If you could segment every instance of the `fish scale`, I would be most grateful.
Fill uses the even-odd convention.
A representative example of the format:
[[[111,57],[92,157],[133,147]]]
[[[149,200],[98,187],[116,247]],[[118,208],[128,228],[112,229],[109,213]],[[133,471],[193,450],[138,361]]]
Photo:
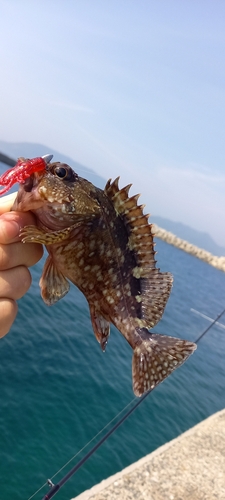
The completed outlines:
[[[35,171],[35,160],[23,160],[24,172],[20,162],[11,175],[9,170],[3,180],[7,186],[7,179],[16,183],[17,172],[21,181],[20,188],[12,210],[23,211],[31,210],[36,216],[37,226],[29,226],[22,229],[21,238],[24,243],[35,242],[45,245],[49,254],[45,264],[40,282],[42,298],[50,306],[69,292],[70,281],[80,289],[88,301],[93,329],[96,337],[104,352],[110,333],[110,323],[114,324],[129,343],[133,350],[132,373],[134,394],[139,396],[152,389],[161,382],[186,360],[197,347],[193,343],[164,335],[160,335],[150,331],[158,322],[162,316],[171,291],[173,278],[169,272],[161,273],[156,264],[152,227],[143,211],[145,205],[138,205],[139,195],[129,197],[130,185],[119,189],[119,178],[107,182],[104,190],[99,189],[85,179],[81,178],[68,165],[58,162],[51,163],[51,157],[47,157],[45,168],[40,169],[40,157],[37,161],[37,167]]]

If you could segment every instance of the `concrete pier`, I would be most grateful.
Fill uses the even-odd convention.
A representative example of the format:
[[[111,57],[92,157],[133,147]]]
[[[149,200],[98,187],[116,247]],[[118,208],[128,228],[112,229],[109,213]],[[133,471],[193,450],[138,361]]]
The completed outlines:
[[[225,500],[225,410],[222,410],[203,421],[178,437],[135,463],[78,496],[74,500],[202,500]]]

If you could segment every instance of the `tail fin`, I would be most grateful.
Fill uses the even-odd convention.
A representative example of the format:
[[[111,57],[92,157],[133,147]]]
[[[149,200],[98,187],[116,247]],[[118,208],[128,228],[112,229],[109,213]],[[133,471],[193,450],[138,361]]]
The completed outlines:
[[[142,341],[134,350],[132,366],[133,382],[133,390],[135,395],[140,397],[144,393],[151,390],[168,376],[177,368],[182,365],[189,356],[193,353],[197,346],[193,343],[172,337],[151,333],[149,333],[147,329],[143,328],[138,331]]]

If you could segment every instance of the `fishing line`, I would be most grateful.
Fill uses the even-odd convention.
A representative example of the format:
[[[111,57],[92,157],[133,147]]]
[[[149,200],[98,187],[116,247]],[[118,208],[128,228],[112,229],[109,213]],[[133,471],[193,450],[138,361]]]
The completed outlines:
[[[31,496],[28,500],[31,500],[44,486],[48,484],[51,488],[47,494],[41,500],[50,500],[59,490],[77,471],[109,437],[110,435],[114,433],[117,429],[136,409],[146,398],[154,389],[153,389],[144,394],[134,405],[134,406],[127,411],[124,416],[120,418],[116,424],[105,434],[77,464],[56,484],[53,484],[52,479],[60,472],[76,457],[100,434],[122,413],[137,399],[135,398],[129,403],[107,424],[77,453],[59,470],[55,474],[52,478],[47,481],[44,485]],[[214,325],[221,317],[225,312],[225,307],[222,311],[210,324],[197,338],[194,343],[198,343],[204,336]]]
[[[117,418],[137,399],[133,398],[128,404],[103,427],[96,435],[92,437],[92,439],[81,448],[74,456],[57,471],[51,478],[52,479],[47,481],[27,500],[31,500],[37,493],[43,489],[43,487],[47,485],[59,473],[72,461],[85,449],[113,422]]]
[[[71,459],[54,474],[51,478],[52,479],[59,473],[75,458],[88,446],[113,422],[117,418],[136,400],[136,398],[132,398],[134,399],[128,403],[117,415],[112,418],[110,422],[107,423],[97,434],[74,455]]]
[[[222,311],[211,323],[202,333],[197,339],[195,342],[196,343],[198,343],[203,337],[221,317],[225,312],[225,309],[222,310]]]
[[[210,317],[206,315],[195,309],[191,308],[190,311],[200,316],[205,319],[206,319],[210,322],[213,322],[213,318]],[[225,329],[225,325],[219,322],[216,322],[216,325],[223,329]]]

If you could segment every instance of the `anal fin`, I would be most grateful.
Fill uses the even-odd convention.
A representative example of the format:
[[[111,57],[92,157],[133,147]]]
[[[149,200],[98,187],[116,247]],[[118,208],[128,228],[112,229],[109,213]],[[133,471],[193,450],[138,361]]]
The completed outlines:
[[[92,324],[93,329],[97,340],[100,344],[103,351],[105,351],[107,343],[110,333],[110,323],[101,315],[99,311],[96,311],[96,308],[92,305],[89,304]]]
[[[183,364],[189,356],[193,353],[196,348],[196,344],[188,341],[172,337],[152,333],[151,335],[147,329],[143,328],[138,331],[138,333],[142,339],[142,341],[134,350],[132,366],[133,384],[133,390],[136,396],[140,396],[144,393],[153,389],[167,377],[177,368]]]
[[[42,276],[39,283],[41,290],[41,295],[44,301],[47,305],[51,305],[55,303],[63,297],[64,297],[69,290],[70,286],[69,282],[64,276],[57,268],[53,261],[52,257],[49,255],[45,263],[43,271]]]

